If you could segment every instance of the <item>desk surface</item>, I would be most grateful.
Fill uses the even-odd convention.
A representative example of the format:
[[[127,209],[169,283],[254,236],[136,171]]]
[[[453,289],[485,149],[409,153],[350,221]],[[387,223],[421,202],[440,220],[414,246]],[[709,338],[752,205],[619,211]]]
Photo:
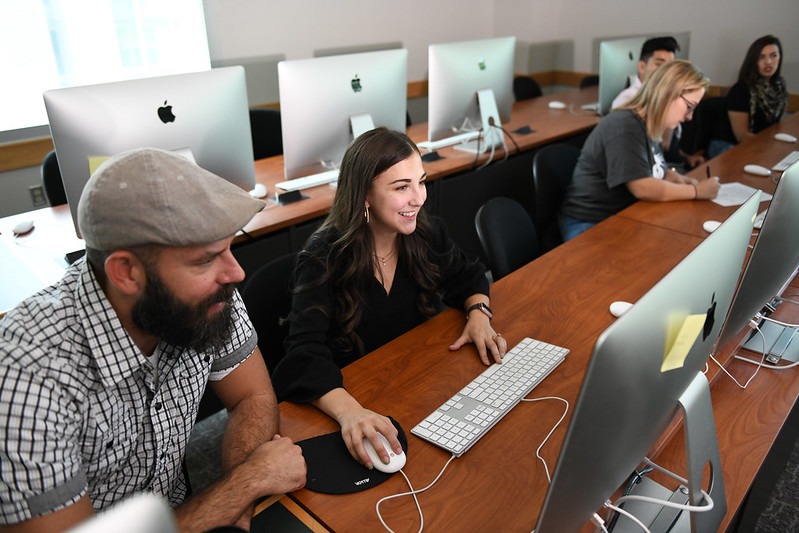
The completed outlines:
[[[724,220],[735,208],[722,208],[710,202],[638,203],[492,285],[492,306],[496,312],[495,325],[512,345],[527,335],[571,349],[567,359],[529,397],[560,396],[574,404],[596,338],[613,320],[607,309],[612,300],[635,301],[707,236],[700,224],[709,218]],[[462,457],[453,461],[437,484],[419,497],[430,531],[502,529],[508,531],[530,531],[535,525],[548,486],[543,469],[534,452],[563,410],[560,402],[541,402],[519,405]],[[462,314],[451,309],[344,369],[345,386],[363,405],[396,418],[409,435],[408,461],[404,470],[417,489],[431,482],[450,455],[409,433],[411,428],[483,369],[470,346],[452,354],[447,347],[462,329]],[[729,510],[721,527],[725,529],[743,501],[754,477],[799,394],[799,374],[795,371],[778,372],[763,370],[745,391],[740,389],[711,362],[708,369]],[[408,490],[403,479],[397,475],[384,484],[361,494],[330,496],[303,490],[289,495],[326,528],[336,531],[376,531],[382,528],[373,509],[377,499]],[[772,164],[796,145],[776,145],[763,135],[710,164],[726,169],[725,181],[741,181],[773,191],[773,183],[732,173],[749,154],[756,153],[764,164]],[[298,440],[339,429],[335,423],[310,406],[282,403],[281,433]],[[684,473],[684,442],[681,426],[675,423],[656,444],[652,454],[662,465]],[[420,524],[411,499],[402,497],[380,506],[385,521],[396,531],[416,530]],[[733,346],[724,347],[716,356],[741,383],[753,372],[754,367],[732,359]],[[550,469],[554,469],[570,416],[541,451]],[[796,322],[799,312],[796,306],[780,306],[783,319]],[[793,132],[795,117],[780,126]]]

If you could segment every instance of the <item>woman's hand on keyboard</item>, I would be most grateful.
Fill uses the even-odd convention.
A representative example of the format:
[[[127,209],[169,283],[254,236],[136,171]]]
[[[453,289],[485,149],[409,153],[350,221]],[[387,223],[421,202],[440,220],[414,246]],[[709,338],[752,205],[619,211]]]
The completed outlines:
[[[472,312],[467,322],[461,335],[449,348],[454,351],[459,349],[464,345],[468,343],[474,343],[483,364],[488,365],[501,362],[507,350],[507,342],[501,335],[492,328],[489,318],[485,315],[479,312]]]

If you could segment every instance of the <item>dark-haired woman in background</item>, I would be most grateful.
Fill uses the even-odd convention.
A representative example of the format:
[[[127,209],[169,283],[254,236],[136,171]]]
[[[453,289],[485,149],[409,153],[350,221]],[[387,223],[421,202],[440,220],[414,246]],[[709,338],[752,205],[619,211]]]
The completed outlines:
[[[726,97],[726,103],[732,136],[728,138],[711,140],[708,150],[708,156],[713,157],[779,121],[786,110],[788,94],[785,81],[781,75],[782,47],[778,37],[767,35],[756,40],[750,45],[739,72],[738,80],[730,89]]]
[[[427,197],[425,173],[418,148],[406,135],[380,127],[359,136],[348,148],[342,161],[336,194],[330,214],[299,254],[290,320],[290,330],[285,343],[286,355],[273,371],[272,379],[279,399],[311,403],[338,422],[348,451],[368,467],[372,465],[361,443],[366,436],[386,462],[388,455],[379,444],[378,432],[384,435],[397,454],[401,451],[396,430],[388,418],[363,407],[345,390],[340,369],[438,313],[444,305],[465,310],[467,319],[462,334],[449,346],[452,351],[473,342],[484,364],[500,361],[506,350],[505,340],[491,327],[488,284],[483,264],[468,258],[451,240],[442,221],[426,217],[423,207]]]

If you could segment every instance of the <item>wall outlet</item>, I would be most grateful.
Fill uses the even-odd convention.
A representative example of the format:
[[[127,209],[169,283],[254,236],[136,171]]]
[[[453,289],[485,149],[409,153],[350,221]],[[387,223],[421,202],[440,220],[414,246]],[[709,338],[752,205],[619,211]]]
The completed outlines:
[[[46,207],[48,205],[48,201],[46,197],[42,185],[34,185],[29,187],[29,191],[32,203],[34,208],[42,207]]]

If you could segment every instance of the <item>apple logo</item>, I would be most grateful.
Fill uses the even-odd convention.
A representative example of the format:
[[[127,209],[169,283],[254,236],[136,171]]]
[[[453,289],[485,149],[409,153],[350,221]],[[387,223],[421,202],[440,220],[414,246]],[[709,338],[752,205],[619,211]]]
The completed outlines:
[[[356,92],[361,92],[362,88],[361,82],[359,76],[356,74],[354,78],[351,81],[351,85],[353,92],[358,93]]]
[[[703,341],[705,341],[710,334],[713,328],[715,321],[715,312],[717,303],[715,299],[715,292],[714,292],[711,299],[712,302],[709,308],[708,307],[706,318],[703,329]]]
[[[486,68],[486,62],[484,57],[481,57],[479,61],[478,62],[478,66],[481,71],[485,70]]]
[[[163,123],[170,123],[175,121],[175,116],[172,111],[172,105],[167,105],[167,101],[165,99],[164,105],[158,108],[157,112],[160,119]]]

